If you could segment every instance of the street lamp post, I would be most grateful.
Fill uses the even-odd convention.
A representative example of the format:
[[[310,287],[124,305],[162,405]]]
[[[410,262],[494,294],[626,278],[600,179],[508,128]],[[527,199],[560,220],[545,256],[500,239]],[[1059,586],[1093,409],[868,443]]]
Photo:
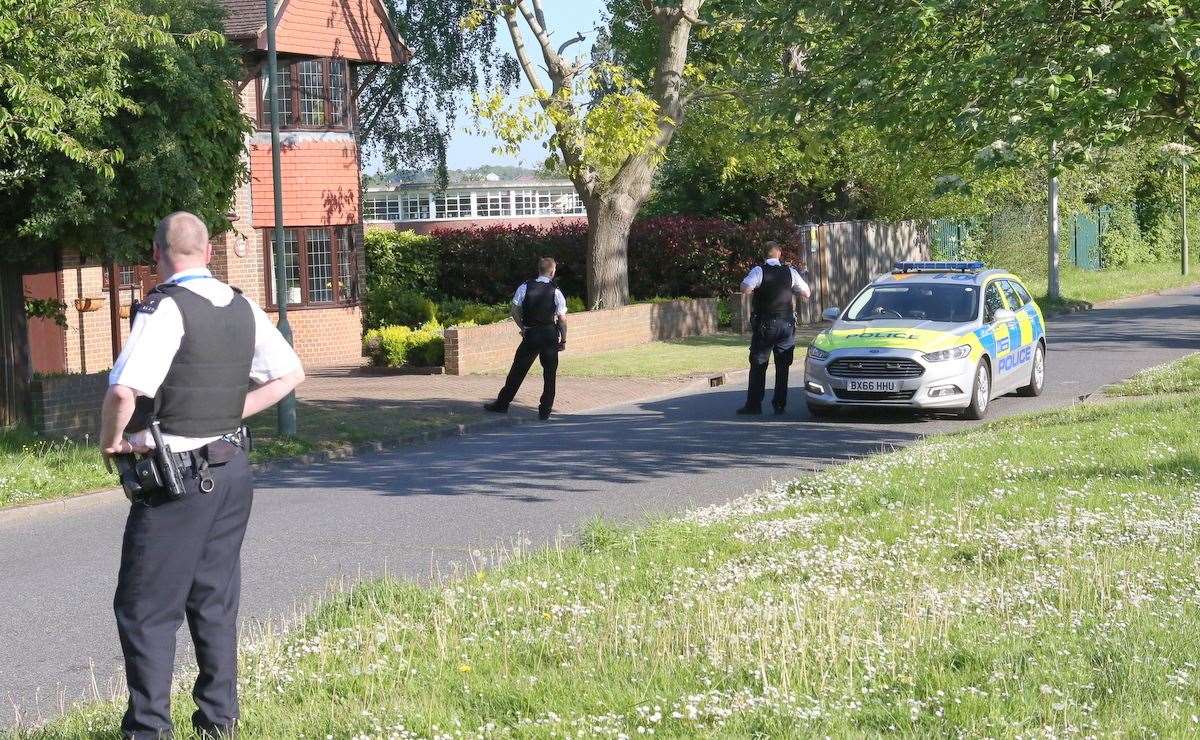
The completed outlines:
[[[277,14],[275,8],[275,0],[265,0],[267,16],[268,67],[268,95],[270,111],[274,210],[274,243],[273,254],[276,289],[276,301],[278,308],[278,329],[289,344],[293,344],[293,336],[287,316],[288,295],[284,243],[280,137],[279,128],[278,75],[276,41]],[[278,403],[277,410],[278,433],[282,436],[295,436],[297,428],[296,399],[293,391]]]
[[[1188,162],[1185,158],[1182,164],[1182,231],[1181,254],[1181,274],[1185,276],[1189,274],[1189,245],[1188,222],[1188,205],[1187,201],[1188,193]]]

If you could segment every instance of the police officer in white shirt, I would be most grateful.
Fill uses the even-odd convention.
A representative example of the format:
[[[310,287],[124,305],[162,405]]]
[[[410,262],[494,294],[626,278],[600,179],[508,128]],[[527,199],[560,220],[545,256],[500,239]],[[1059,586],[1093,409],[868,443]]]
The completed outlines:
[[[211,254],[207,229],[199,217],[180,211],[161,220],[153,241],[159,275],[170,277],[135,305],[131,334],[112,371],[102,411],[101,444],[105,457],[145,452],[154,444],[147,427],[152,420],[160,424],[163,442],[182,472],[184,495],[178,498],[163,488],[134,497],[126,524],[114,606],[130,695],[121,728],[124,738],[157,738],[171,735],[170,703],[176,632],[186,617],[195,647],[199,673],[192,693],[198,707],[191,720],[199,735],[232,736],[237,718],[237,618],[240,590],[240,551],[251,507],[253,480],[240,429],[243,419],[270,407],[293,390],[305,377],[298,357],[262,310],[235,290],[212,276],[207,267]]]
[[[761,415],[768,361],[773,355],[775,364],[775,385],[772,403],[775,414],[784,414],[786,407],[789,369],[793,361],[796,323],[793,296],[798,295],[806,300],[810,295],[809,286],[794,268],[781,262],[782,251],[778,243],[770,241],[765,244],[768,257],[762,265],[753,267],[741,283],[742,294],[751,296],[752,311],[751,322],[750,371],[746,404],[737,410],[738,415]]]
[[[522,284],[516,290],[512,299],[512,316],[521,330],[522,341],[518,347],[504,386],[495,401],[484,405],[486,410],[498,413],[506,413],[528,372],[535,357],[539,359],[543,370],[543,391],[539,405],[539,420],[548,420],[551,414],[556,390],[556,374],[558,363],[558,353],[566,349],[566,320],[567,309],[565,298],[553,280],[556,273],[556,263],[553,258],[544,257],[539,260],[539,276]]]

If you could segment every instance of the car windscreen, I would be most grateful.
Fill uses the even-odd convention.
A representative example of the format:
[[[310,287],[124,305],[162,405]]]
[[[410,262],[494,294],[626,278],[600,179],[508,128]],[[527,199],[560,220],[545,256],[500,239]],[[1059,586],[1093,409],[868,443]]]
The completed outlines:
[[[892,284],[868,287],[852,303],[842,318],[847,321],[898,320],[911,320],[959,323],[971,322],[977,315],[979,292],[977,286],[948,284],[915,283],[911,284]]]

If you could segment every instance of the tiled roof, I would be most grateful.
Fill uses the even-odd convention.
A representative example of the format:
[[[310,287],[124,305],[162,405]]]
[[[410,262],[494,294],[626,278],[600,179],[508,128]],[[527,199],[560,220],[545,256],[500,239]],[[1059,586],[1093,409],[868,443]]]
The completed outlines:
[[[227,14],[225,25],[227,35],[233,39],[252,37],[256,37],[265,24],[266,15],[265,0],[221,0]]]

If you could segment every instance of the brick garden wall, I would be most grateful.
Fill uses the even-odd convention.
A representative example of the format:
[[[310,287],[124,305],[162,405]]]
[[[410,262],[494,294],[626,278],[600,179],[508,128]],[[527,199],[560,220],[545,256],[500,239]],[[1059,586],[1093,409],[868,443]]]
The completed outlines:
[[[68,437],[79,440],[87,436],[94,441],[98,435],[101,404],[108,382],[108,372],[35,378],[31,385],[32,412],[34,429],[48,437]]]
[[[290,310],[287,316],[293,332],[294,346],[306,369],[353,364],[362,364],[362,317],[359,307],[336,308],[305,310]],[[277,314],[273,311],[268,314],[273,320],[277,319]]]
[[[621,308],[572,314],[568,318],[568,346],[573,353],[588,353],[633,346],[652,341],[715,333],[717,329],[717,299],[683,299],[663,303],[634,305]],[[445,331],[446,370],[448,374],[459,375],[503,369],[509,365],[520,338],[514,323],[510,321],[476,327],[450,328]]]

